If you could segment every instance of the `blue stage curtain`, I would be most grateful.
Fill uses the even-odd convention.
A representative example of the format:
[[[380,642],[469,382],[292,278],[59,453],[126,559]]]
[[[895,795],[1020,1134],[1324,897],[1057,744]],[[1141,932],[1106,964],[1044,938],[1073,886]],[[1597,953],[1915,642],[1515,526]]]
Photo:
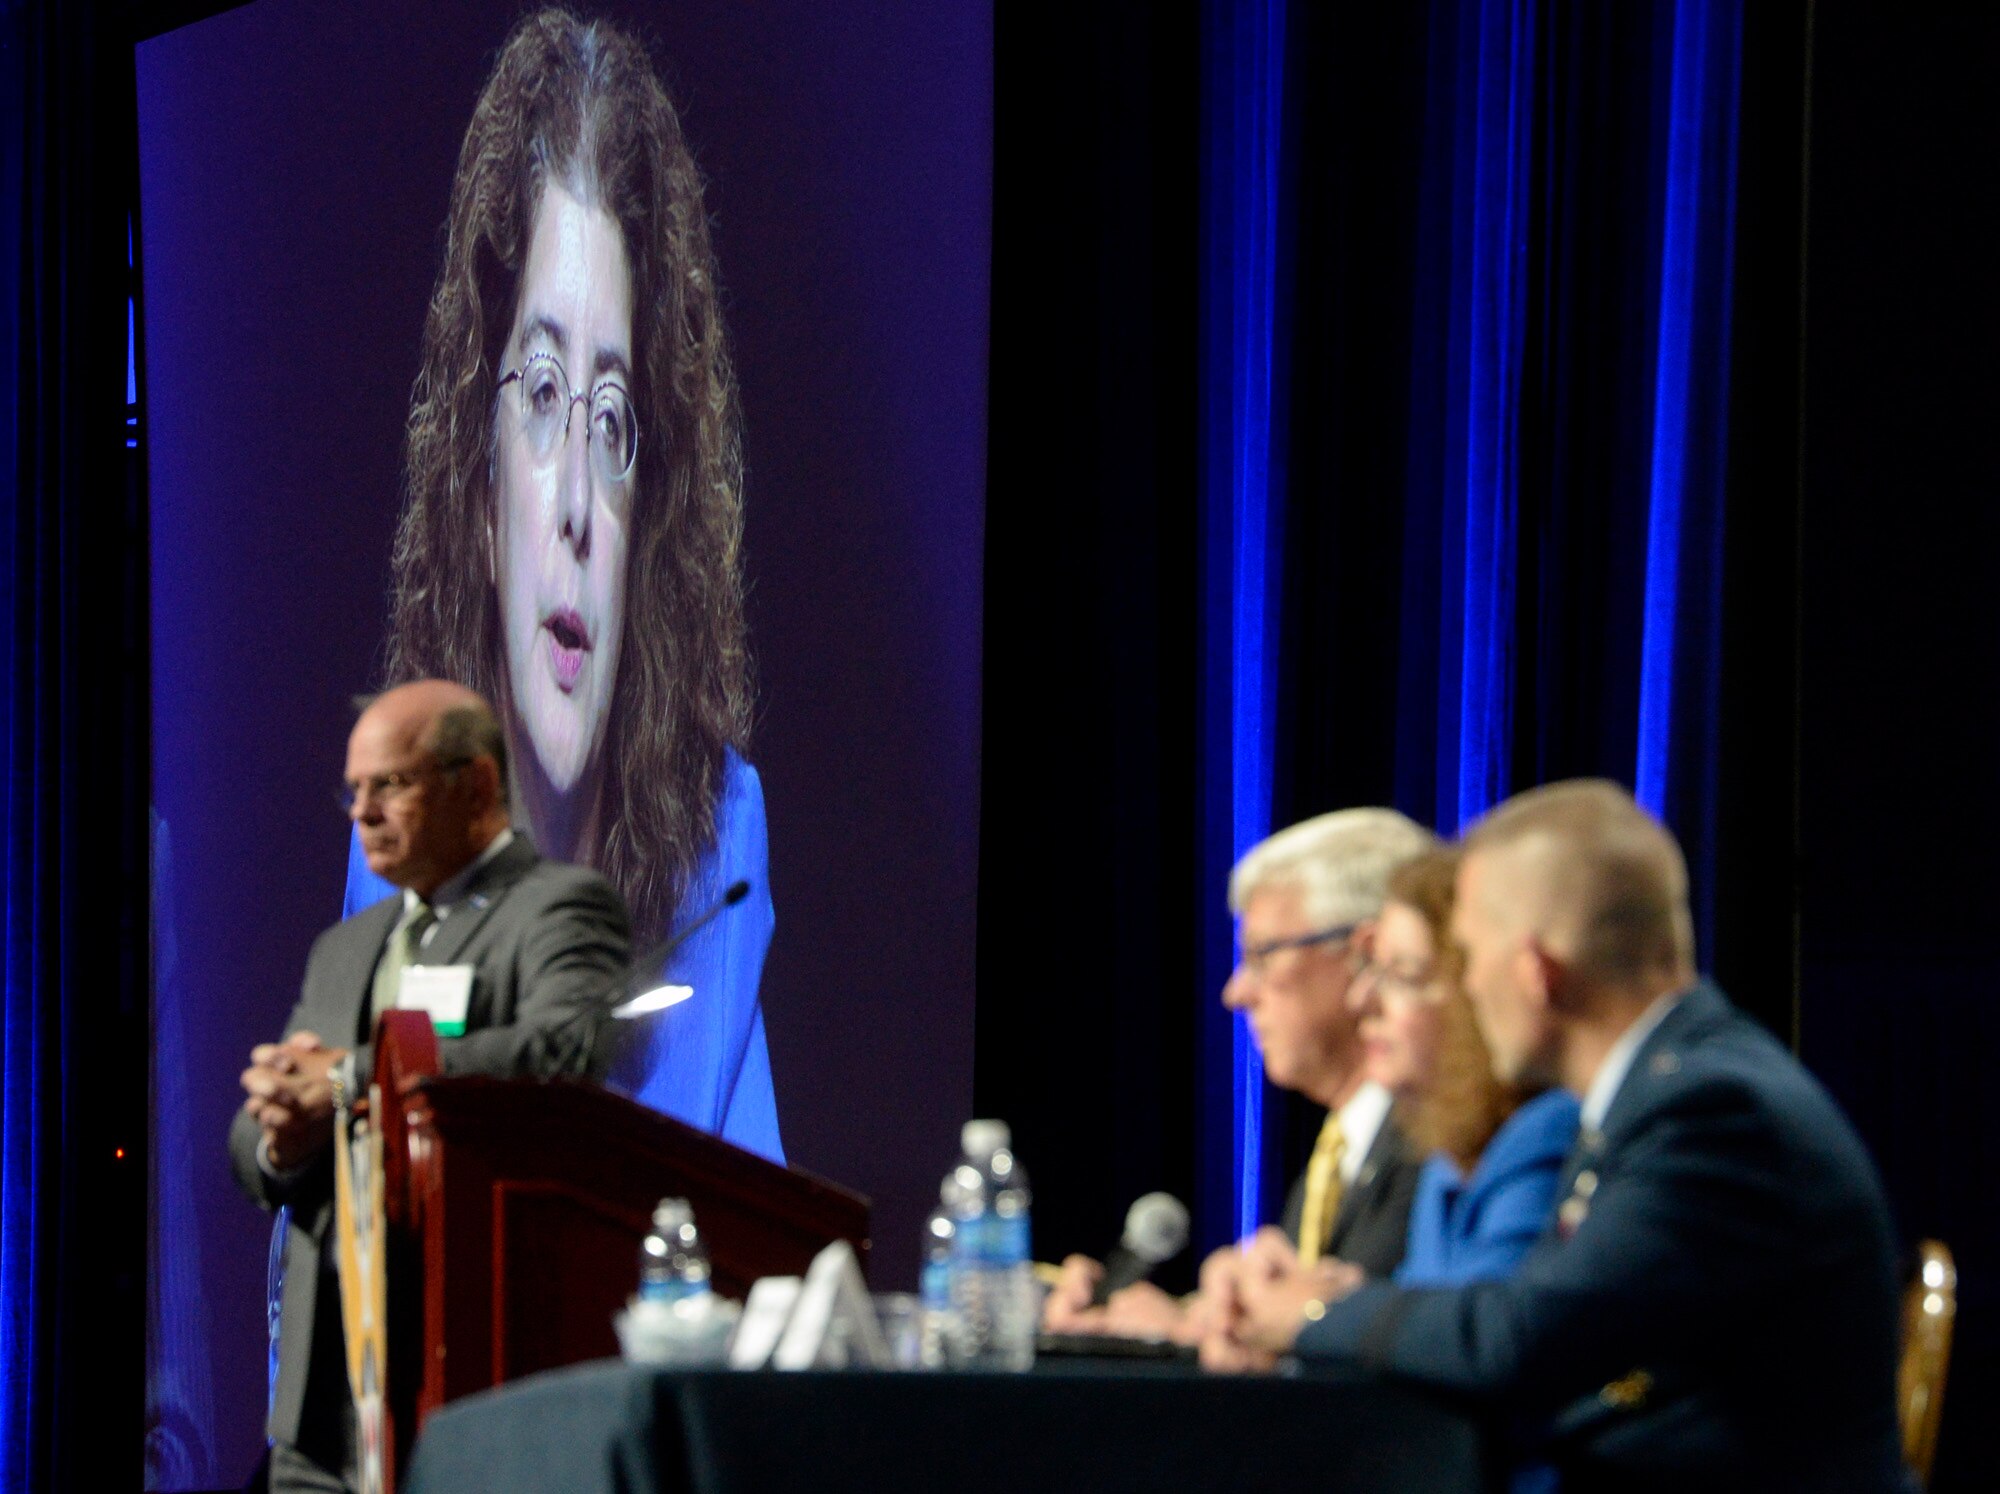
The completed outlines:
[[[1710,946],[1717,830],[1724,520],[1741,29],[1740,0],[1686,0],[1651,8],[1592,8],[1535,0],[1433,0],[1406,64],[1421,76],[1403,129],[1393,87],[1365,79],[1348,52],[1395,57],[1395,23],[1292,17],[1276,4],[1210,7],[1205,29],[1202,102],[1203,940],[1200,1232],[1214,1242],[1268,1219],[1292,1164],[1244,1026],[1211,1005],[1231,960],[1220,882],[1231,859],[1273,827],[1349,803],[1389,801],[1449,836],[1506,794],[1558,776],[1618,777],[1673,825],[1691,854],[1701,948]],[[1401,554],[1355,549],[1358,521],[1327,518],[1363,506],[1399,510]],[[1286,127],[1307,86],[1366,90],[1365,108],[1321,107],[1317,126]],[[1417,185],[1402,198],[1352,163],[1367,151],[1390,153]],[[1391,292],[1410,299],[1389,335],[1355,307]],[[1345,411],[1363,402],[1401,416],[1396,430],[1357,430]],[[1323,320],[1296,325],[1287,314],[1315,276],[1336,281],[1311,297]],[[1372,362],[1341,364],[1340,337],[1373,327]],[[1352,266],[1391,263],[1402,255],[1408,279],[1362,282]],[[1402,493],[1384,492],[1382,449],[1401,449]],[[1303,669],[1346,647],[1353,678]],[[1341,631],[1396,661],[1385,674],[1369,664]],[[1366,717],[1393,719],[1373,760]],[[1352,590],[1360,606],[1287,593]],[[1333,695],[1348,717],[1299,701]],[[1287,538],[1317,550],[1287,558]],[[1301,216],[1293,202],[1331,197]]]
[[[0,831],[4,852],[4,1011],[0,1013],[0,1485],[10,1489],[127,1487],[136,1479],[143,1389],[146,1058],[146,687],[144,547],[136,485],[124,442],[126,292],[124,218],[130,183],[129,46],[103,29],[92,5],[8,6],[0,14],[0,251],[0,438],[7,544],[0,572],[9,624],[7,681],[0,697],[8,771]]]
[[[1204,905],[1218,909],[1230,865],[1271,829],[1284,483],[1280,170],[1285,119],[1285,0],[1215,1],[1203,11],[1202,248],[1200,449],[1205,637],[1202,682],[1204,831],[1200,861]],[[1199,1017],[1204,1039],[1199,1124],[1204,1139],[1200,1186],[1206,1234],[1228,1236],[1250,1232],[1266,1214],[1264,1092],[1261,1066],[1244,1019],[1221,1008],[1214,998],[1235,959],[1228,919],[1205,918]]]
[[[1515,559],[1518,532],[1519,432],[1528,253],[1528,180],[1531,168],[1536,6],[1529,0],[1475,0],[1458,8],[1449,90],[1436,104],[1451,113],[1432,125],[1451,139],[1447,351],[1442,370],[1445,410],[1433,443],[1443,454],[1439,533],[1440,599],[1435,750],[1437,782],[1434,817],[1439,829],[1450,834],[1505,794],[1510,777]]]
[[[11,676],[4,706],[10,766],[4,809],[5,879],[4,1014],[0,1014],[0,1483],[10,1488],[32,1487],[32,1448],[37,1396],[37,1344],[45,1339],[36,1293],[44,1231],[38,1228],[37,1203],[50,1160],[46,1138],[48,1101],[42,1081],[51,1048],[35,978],[34,834],[35,782],[31,741],[28,773],[21,772],[20,688]],[[7,519],[6,616],[19,618],[24,580],[21,553],[24,450],[22,379],[30,351],[25,318],[19,315],[27,288],[23,268],[28,23],[23,7],[8,5],[0,38],[0,267],[0,283],[9,299],[0,321],[0,461],[4,461]]]
[[[1676,826],[1694,869],[1698,949],[1714,948],[1716,842],[1719,794],[1723,555],[1742,24],[1735,0],[1685,0],[1673,9],[1663,158],[1655,191],[1661,204],[1645,594],[1634,789],[1643,804]]]

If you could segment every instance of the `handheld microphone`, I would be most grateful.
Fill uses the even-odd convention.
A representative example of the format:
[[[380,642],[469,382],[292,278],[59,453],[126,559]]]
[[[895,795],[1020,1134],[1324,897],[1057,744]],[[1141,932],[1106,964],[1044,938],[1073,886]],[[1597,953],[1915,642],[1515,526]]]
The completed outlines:
[[[1091,1298],[1094,1306],[1102,1306],[1113,1293],[1148,1277],[1156,1267],[1178,1254],[1188,1244],[1189,1216],[1186,1207],[1170,1194],[1157,1192],[1142,1196],[1129,1208],[1120,1244],[1107,1256],[1104,1272]]]

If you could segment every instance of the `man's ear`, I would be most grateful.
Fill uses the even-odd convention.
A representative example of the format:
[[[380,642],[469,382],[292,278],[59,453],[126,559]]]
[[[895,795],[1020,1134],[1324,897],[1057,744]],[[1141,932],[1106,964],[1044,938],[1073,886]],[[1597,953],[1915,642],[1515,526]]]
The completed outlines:
[[[1350,948],[1363,961],[1371,961],[1374,957],[1375,943],[1380,923],[1379,917],[1358,921],[1351,936]]]
[[[466,777],[472,786],[476,807],[482,814],[490,811],[500,803],[501,793],[498,763],[490,756],[480,756],[472,759],[466,769]]]
[[[1522,989],[1532,993],[1536,1002],[1544,1012],[1569,1012],[1576,1001],[1576,982],[1570,979],[1570,963],[1545,944],[1539,936],[1530,936],[1520,947],[1520,957],[1524,963],[1516,972],[1522,981]]]
[[[1537,935],[1530,935],[1522,941],[1515,954],[1514,978],[1518,989],[1542,1012],[1563,1010],[1568,993],[1567,969],[1563,961]]]

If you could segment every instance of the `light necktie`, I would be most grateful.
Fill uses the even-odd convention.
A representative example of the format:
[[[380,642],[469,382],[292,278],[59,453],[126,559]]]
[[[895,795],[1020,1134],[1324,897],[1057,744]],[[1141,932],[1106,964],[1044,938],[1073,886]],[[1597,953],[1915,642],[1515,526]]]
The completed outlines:
[[[1306,1168],[1305,1196],[1301,1216],[1298,1246],[1299,1262],[1306,1267],[1317,1263],[1327,1247],[1340,1206],[1344,1187],[1340,1169],[1346,1150],[1346,1140],[1337,1109],[1328,1114]]]
[[[383,1013],[396,1007],[400,991],[402,971],[413,962],[425,933],[436,920],[436,913],[431,904],[420,902],[412,909],[407,909],[387,940],[374,974],[368,1024],[370,1031]]]

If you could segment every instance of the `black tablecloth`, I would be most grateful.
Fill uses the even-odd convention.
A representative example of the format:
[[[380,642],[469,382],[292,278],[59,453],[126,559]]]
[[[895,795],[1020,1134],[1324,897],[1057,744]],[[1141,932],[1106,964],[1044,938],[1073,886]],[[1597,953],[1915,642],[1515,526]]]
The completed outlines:
[[[562,1490],[649,1494],[655,1491],[820,1490],[929,1488],[950,1494],[989,1490],[1270,1489],[1331,1494],[1405,1490],[1441,1494],[1483,1489],[1480,1438],[1473,1422],[1406,1389],[1356,1379],[1212,1377],[1186,1366],[1050,1364],[1027,1375],[648,1371],[608,1361],[543,1375],[455,1403],[431,1418],[419,1441],[405,1488],[412,1494]]]

